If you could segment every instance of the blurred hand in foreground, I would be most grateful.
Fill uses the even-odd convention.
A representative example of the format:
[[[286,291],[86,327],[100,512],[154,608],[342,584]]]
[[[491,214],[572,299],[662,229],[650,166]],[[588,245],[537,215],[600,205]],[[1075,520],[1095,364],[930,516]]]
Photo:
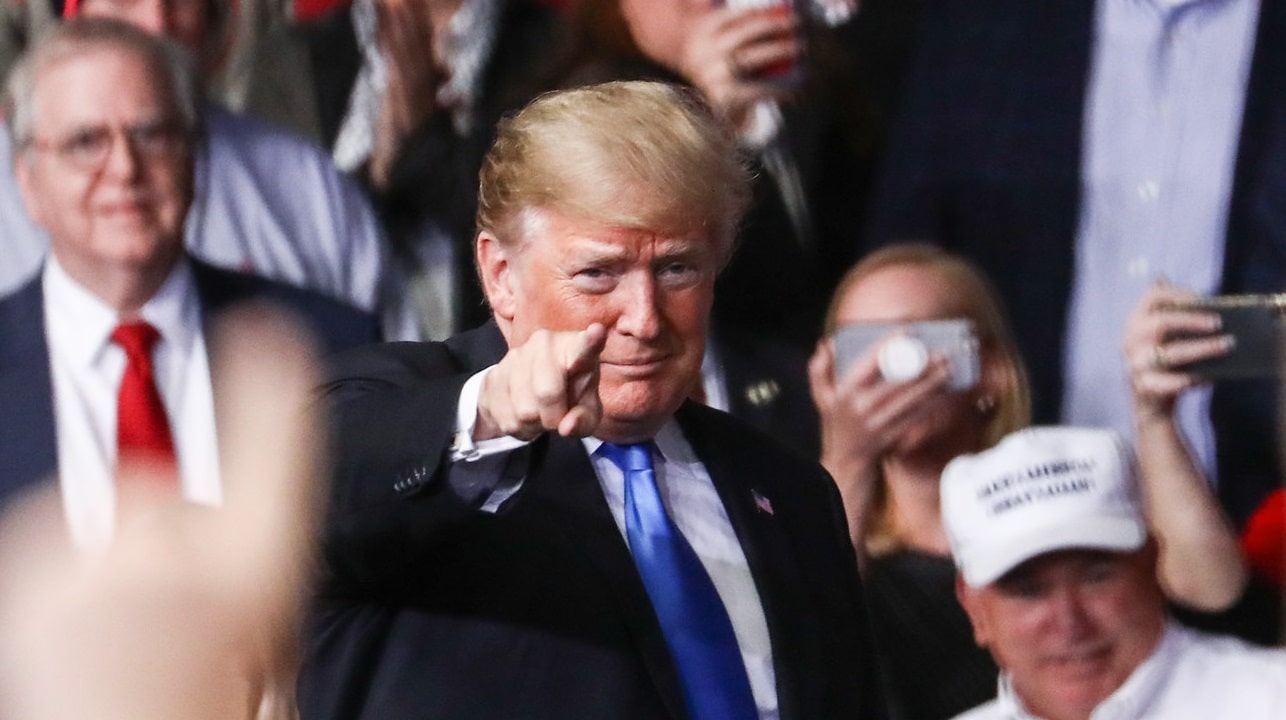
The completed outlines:
[[[317,378],[312,342],[298,327],[272,310],[247,307],[216,328],[218,355],[212,359],[219,411],[225,414],[221,444],[225,507],[215,509],[182,502],[147,480],[157,471],[144,467],[121,468],[117,532],[112,545],[101,552],[86,553],[71,548],[56,487],[49,487],[12,505],[0,524],[0,714],[8,720],[118,719],[137,718],[229,719],[289,713],[298,620],[311,568],[321,440],[308,398]]]

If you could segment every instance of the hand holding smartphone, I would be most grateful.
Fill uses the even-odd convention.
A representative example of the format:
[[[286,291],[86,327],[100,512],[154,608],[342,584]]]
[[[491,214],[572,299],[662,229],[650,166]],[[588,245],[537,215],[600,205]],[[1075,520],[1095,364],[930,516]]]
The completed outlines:
[[[1212,380],[1263,378],[1280,376],[1282,372],[1282,352],[1283,318],[1286,314],[1286,293],[1252,295],[1228,295],[1199,298],[1169,306],[1173,309],[1215,313],[1221,318],[1219,333],[1231,335],[1234,339],[1233,346],[1225,355],[1176,366],[1180,370],[1197,374]],[[1179,340],[1206,337],[1203,335],[1185,334],[1174,338]]]

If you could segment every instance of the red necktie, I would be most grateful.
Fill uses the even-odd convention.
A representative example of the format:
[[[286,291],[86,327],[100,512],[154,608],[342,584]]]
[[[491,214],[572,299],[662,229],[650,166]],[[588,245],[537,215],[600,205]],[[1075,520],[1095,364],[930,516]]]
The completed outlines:
[[[164,465],[173,470],[175,463],[175,451],[166,412],[154,379],[152,363],[152,350],[160,336],[154,327],[142,320],[121,324],[112,332],[111,339],[127,354],[127,365],[119,388],[117,426],[118,464],[124,459],[139,460]]]

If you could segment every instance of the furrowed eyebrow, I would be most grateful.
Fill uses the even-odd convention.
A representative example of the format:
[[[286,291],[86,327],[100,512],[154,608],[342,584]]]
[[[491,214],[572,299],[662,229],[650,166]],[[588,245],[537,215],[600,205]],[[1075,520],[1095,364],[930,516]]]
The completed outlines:
[[[663,248],[654,259],[654,264],[661,265],[677,262],[694,263],[710,256],[709,249],[698,244],[686,243],[669,248]]]
[[[623,262],[629,258],[628,250],[614,244],[598,241],[591,238],[577,238],[575,244],[570,247],[571,251],[567,256],[572,263],[580,265],[603,265]]]

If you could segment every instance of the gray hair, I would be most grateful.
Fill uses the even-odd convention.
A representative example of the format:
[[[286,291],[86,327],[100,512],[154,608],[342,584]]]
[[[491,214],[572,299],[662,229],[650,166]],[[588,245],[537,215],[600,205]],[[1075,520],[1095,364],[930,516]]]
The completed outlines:
[[[34,100],[37,82],[41,74],[51,66],[89,52],[107,49],[125,52],[144,61],[167,83],[166,89],[176,106],[185,128],[191,131],[197,129],[199,89],[193,61],[188,51],[170,40],[155,36],[131,24],[116,19],[100,18],[74,18],[60,23],[42,36],[18,61],[11,70],[5,87],[4,108],[10,140],[15,149],[23,148],[31,141],[37,122]]]

